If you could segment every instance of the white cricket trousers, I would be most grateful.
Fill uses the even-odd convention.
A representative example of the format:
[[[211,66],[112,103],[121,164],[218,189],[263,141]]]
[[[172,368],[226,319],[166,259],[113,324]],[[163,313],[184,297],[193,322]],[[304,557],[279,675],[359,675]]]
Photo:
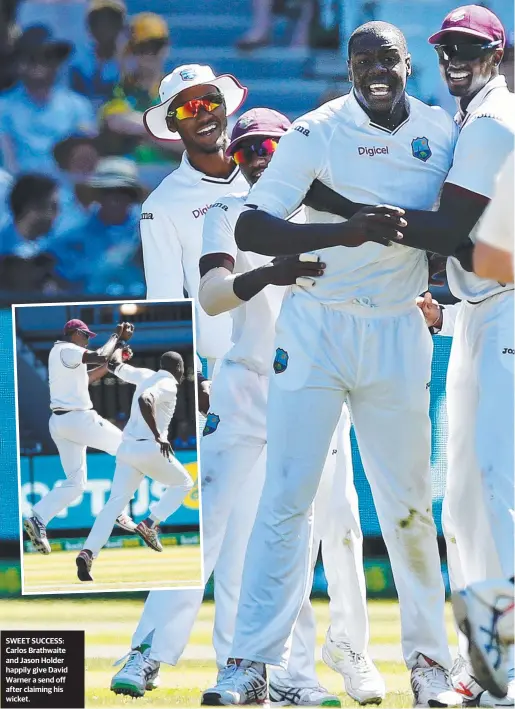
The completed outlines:
[[[514,326],[514,293],[510,291],[489,298],[479,304],[461,303],[455,326],[447,377],[448,453],[447,483],[442,516],[447,545],[450,580],[453,591],[480,580],[514,576],[514,369],[515,349]],[[467,642],[460,636],[460,652],[466,652]]]
[[[266,482],[246,554],[237,621],[231,656],[286,667],[287,641],[300,610],[311,571],[312,503],[317,491],[324,459],[345,398],[349,403],[364,466],[390,558],[400,604],[403,654],[408,667],[414,667],[420,652],[447,668],[451,662],[444,621],[444,590],[435,527],[431,512],[429,385],[431,373],[432,339],[416,304],[396,311],[355,304],[328,307],[297,293],[289,295],[285,301],[276,327],[277,373],[271,378],[268,405],[268,456]]]
[[[89,535],[84,544],[84,548],[92,551],[95,558],[108,540],[113,529],[116,519],[132,498],[145,476],[158,481],[167,487],[161,499],[166,498],[167,517],[178,508],[193,486],[193,480],[185,468],[173,455],[168,458],[163,456],[156,441],[152,439],[142,440],[127,439],[122,441],[117,453],[115,471],[109,499],[97,516]],[[153,512],[159,518],[154,508]]]
[[[98,449],[111,455],[115,455],[120,445],[122,438],[122,431],[102,417],[94,409],[82,411],[72,411],[59,415],[53,413],[50,418],[49,425],[50,434],[57,447],[62,465],[66,478],[60,485],[55,487],[33,507],[33,511],[42,521],[46,525],[60,512],[75,501],[85,490],[87,478],[86,455],[87,447]]]
[[[214,643],[218,666],[225,666],[232,640],[244,558],[264,479],[264,451],[266,443],[266,401],[268,393],[268,377],[259,376],[238,364],[224,363],[212,386],[210,413],[220,418],[214,431],[203,436],[201,443],[201,459],[204,569],[206,580],[215,566],[216,608]],[[151,658],[176,665],[186,645],[203,597],[203,591],[179,591],[169,592],[156,591],[149,594],[142,617],[133,638],[132,647],[140,646],[153,630]],[[270,678],[285,685],[310,686],[317,683],[313,657],[316,638],[316,622],[307,596],[298,625],[288,672],[280,671]],[[339,588],[339,596],[335,606],[337,613],[341,608],[340,625],[347,618],[353,626],[347,634],[353,638],[362,633],[357,642],[360,647],[368,636],[361,549],[356,555],[361,561],[361,566],[350,559],[347,547],[341,555],[343,564],[348,570],[351,589],[363,589],[363,599],[351,600],[345,587]],[[330,490],[338,455],[329,455],[323,478]],[[355,505],[346,518],[349,527],[360,527],[356,496]],[[349,436],[348,413],[342,417],[340,438]],[[338,484],[344,487],[348,475],[346,470],[338,478]],[[360,537],[357,532],[351,548],[360,545]],[[319,516],[323,528],[327,520],[322,512]],[[352,482],[352,466],[347,460],[347,468]],[[355,618],[348,609],[348,605],[355,605]],[[324,500],[330,499],[330,491],[325,489]],[[339,459],[340,468],[346,460]],[[342,453],[351,453],[347,447]],[[164,612],[170,621],[164,620]]]

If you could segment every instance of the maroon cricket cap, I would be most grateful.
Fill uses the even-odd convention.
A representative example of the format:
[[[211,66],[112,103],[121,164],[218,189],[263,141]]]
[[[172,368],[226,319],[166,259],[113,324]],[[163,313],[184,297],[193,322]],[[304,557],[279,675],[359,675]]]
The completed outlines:
[[[64,327],[64,333],[68,334],[73,331],[80,330],[86,333],[91,337],[95,337],[96,333],[92,332],[84,322],[78,319],[72,319],[67,322]]]
[[[235,148],[241,141],[250,136],[282,137],[292,124],[287,117],[280,113],[272,109],[266,108],[255,108],[244,113],[238,120],[233,129],[231,136],[231,142],[225,154],[230,155],[234,152]]]
[[[505,42],[505,32],[502,23],[492,11],[485,7],[477,5],[465,5],[457,8],[450,12],[445,18],[439,31],[429,37],[429,43],[434,44],[438,44],[447,33],[454,32],[476,37],[491,42],[501,41],[504,48]]]

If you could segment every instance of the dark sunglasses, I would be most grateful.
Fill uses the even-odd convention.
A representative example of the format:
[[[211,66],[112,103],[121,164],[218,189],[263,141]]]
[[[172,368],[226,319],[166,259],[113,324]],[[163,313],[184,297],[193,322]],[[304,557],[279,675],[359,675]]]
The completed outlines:
[[[237,165],[244,164],[248,164],[253,160],[254,156],[261,157],[265,157],[273,155],[278,145],[278,139],[267,138],[250,145],[244,146],[232,153],[232,157]]]
[[[92,335],[88,332],[82,329],[78,328],[77,328],[76,332],[78,332],[87,337],[89,341],[90,338],[91,340]]]
[[[475,60],[480,58],[484,53],[497,48],[502,44],[501,40],[484,44],[438,44],[434,46],[440,60],[450,61],[455,58],[465,60]]]
[[[193,118],[197,116],[201,108],[210,113],[223,104],[223,96],[219,93],[211,93],[188,101],[174,109],[168,111],[167,116],[169,118],[175,118],[180,121],[189,118]]]

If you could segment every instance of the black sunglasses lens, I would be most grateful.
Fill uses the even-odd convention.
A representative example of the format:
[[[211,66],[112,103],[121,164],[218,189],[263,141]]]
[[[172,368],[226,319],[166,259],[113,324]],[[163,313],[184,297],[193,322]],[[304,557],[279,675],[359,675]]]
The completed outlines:
[[[494,47],[489,44],[485,45],[479,44],[461,44],[459,45],[437,45],[436,50],[440,59],[444,59],[447,61],[457,58],[465,60],[474,60],[480,58],[484,52]]]

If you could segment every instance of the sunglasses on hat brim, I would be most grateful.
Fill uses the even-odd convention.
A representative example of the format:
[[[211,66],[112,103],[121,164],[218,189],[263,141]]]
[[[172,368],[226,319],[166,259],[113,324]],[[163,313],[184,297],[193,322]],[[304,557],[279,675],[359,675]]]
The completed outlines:
[[[440,59],[449,61],[455,58],[466,60],[472,60],[479,59],[486,52],[500,48],[503,42],[500,40],[487,43],[459,44],[439,44],[435,45],[435,49]]]
[[[213,92],[188,101],[174,109],[168,111],[167,116],[169,118],[175,118],[180,121],[190,118],[195,118],[202,108],[203,109],[208,112],[212,112],[217,108],[224,104],[224,99],[221,93]]]
[[[266,138],[261,140],[258,139],[256,142],[250,145],[245,145],[232,152],[232,158],[237,165],[248,164],[252,161],[255,156],[260,157],[265,157],[273,155],[277,147],[279,140],[278,138]]]

